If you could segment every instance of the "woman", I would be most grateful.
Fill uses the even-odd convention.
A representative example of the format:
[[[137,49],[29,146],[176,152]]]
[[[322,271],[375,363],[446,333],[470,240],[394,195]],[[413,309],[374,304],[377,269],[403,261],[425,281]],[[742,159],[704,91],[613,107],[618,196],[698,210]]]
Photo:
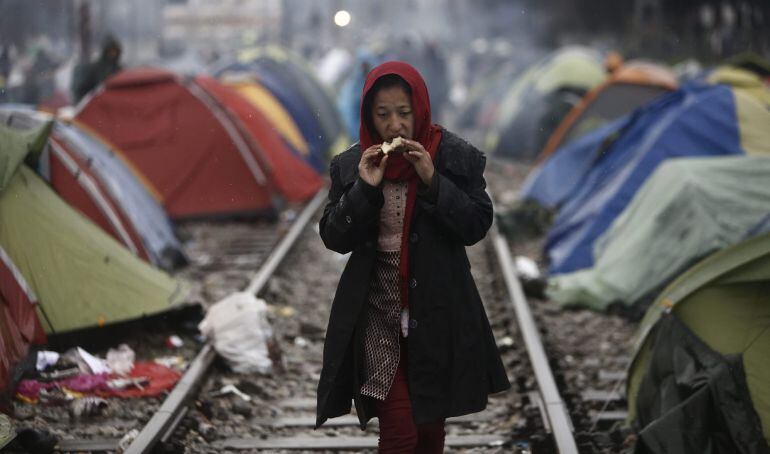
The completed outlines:
[[[320,222],[320,233],[326,247],[340,253],[352,252],[339,283],[331,311],[324,349],[323,366],[318,387],[317,428],[329,418],[349,413],[353,399],[362,430],[372,416],[379,417],[380,435],[379,452],[443,452],[445,418],[484,410],[488,395],[510,387],[481,301],[472,277],[465,247],[482,240],[491,224],[493,214],[483,175],[485,156],[471,145],[432,122],[428,93],[423,79],[413,67],[403,62],[387,62],[373,69],[366,78],[361,105],[360,142],[333,159],[330,167],[331,185],[329,199]],[[382,144],[400,136],[406,142],[402,153],[382,153]]]

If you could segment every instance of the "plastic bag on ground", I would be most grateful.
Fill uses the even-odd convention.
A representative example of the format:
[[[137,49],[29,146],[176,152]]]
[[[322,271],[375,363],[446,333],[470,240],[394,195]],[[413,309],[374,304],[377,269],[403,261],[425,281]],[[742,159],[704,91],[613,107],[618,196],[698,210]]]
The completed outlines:
[[[106,356],[106,362],[110,370],[114,373],[120,375],[127,375],[133,369],[135,358],[135,352],[126,344],[121,344],[115,349],[109,349],[109,350]]]
[[[214,348],[228,363],[235,372],[244,373],[268,373],[272,371],[273,365],[268,353],[268,343],[272,337],[272,330],[266,317],[267,307],[266,302],[247,292],[237,292],[216,303],[208,309],[206,317],[199,325],[200,331],[207,337],[212,340]]]

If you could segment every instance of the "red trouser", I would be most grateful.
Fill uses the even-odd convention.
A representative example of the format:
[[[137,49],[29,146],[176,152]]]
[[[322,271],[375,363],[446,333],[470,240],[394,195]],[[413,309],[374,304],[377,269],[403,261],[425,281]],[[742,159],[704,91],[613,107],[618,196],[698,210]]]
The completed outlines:
[[[411,403],[408,391],[406,372],[404,366],[406,362],[404,353],[406,349],[402,343],[402,356],[390,389],[389,393],[384,401],[377,401],[377,411],[380,433],[378,452],[383,454],[390,453],[396,453],[439,454],[443,453],[445,433],[443,420],[439,422],[415,425],[412,415]]]

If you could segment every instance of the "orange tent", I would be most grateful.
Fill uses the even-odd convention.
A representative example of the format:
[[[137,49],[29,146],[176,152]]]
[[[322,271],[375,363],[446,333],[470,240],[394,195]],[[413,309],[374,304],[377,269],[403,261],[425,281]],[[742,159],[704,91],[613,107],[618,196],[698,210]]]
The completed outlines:
[[[549,138],[538,158],[538,162],[543,161],[563,144],[602,124],[626,114],[666,92],[677,89],[678,83],[675,75],[668,69],[660,65],[642,61],[629,61],[614,70],[607,80],[587,93],[580,102],[569,112]]]

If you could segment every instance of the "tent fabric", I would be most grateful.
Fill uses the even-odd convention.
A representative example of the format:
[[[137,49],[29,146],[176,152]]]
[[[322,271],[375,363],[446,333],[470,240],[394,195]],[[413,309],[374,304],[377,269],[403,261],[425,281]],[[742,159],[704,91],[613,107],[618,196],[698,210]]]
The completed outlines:
[[[81,159],[61,143],[55,140],[51,140],[50,145],[42,160],[46,168],[45,177],[47,181],[60,197],[87,217],[136,255],[144,260],[150,261],[150,254],[144,247],[138,234],[131,224],[108,194],[107,190],[98,177],[89,167],[87,162]]]
[[[264,115],[268,118],[275,129],[289,145],[291,150],[303,158],[307,156],[309,152],[308,145],[294,120],[279,101],[265,88],[261,86],[258,82],[248,81],[230,82],[226,80],[225,84],[235,89]]]
[[[4,124],[0,124],[0,191],[3,191],[8,185],[14,174],[30,153],[35,154],[40,153],[44,147],[53,123],[45,122],[24,131],[14,131]]]
[[[568,47],[552,54],[539,61],[517,78],[504,95],[497,111],[497,118],[487,134],[485,145],[486,149],[499,154],[524,159],[533,158],[541,149],[549,135],[558,124],[554,120],[560,121],[573,106],[577,104],[584,93],[604,80],[606,75],[598,54],[589,49],[577,47]]]
[[[273,60],[282,64],[295,79],[298,87],[303,96],[311,105],[328,139],[329,145],[327,152],[328,156],[336,155],[348,147],[350,138],[345,131],[345,126],[332,94],[327,87],[321,83],[314,70],[308,62],[297,54],[288,50],[274,46],[268,46],[263,51],[265,55]]]
[[[75,119],[119,148],[124,153],[123,157],[139,169],[153,186],[169,216],[173,219],[213,217],[257,213],[272,210],[272,197],[264,173],[256,164],[256,151],[251,149],[227,115],[213,103],[210,96],[193,82],[185,83],[170,73],[155,69],[139,68],[124,71],[110,78],[97,93],[80,105]]]
[[[46,114],[23,110],[10,110],[1,108],[0,119],[17,132],[25,131],[53,122],[53,128],[43,151],[37,159],[39,171],[57,193],[72,206],[85,215],[137,255],[155,265],[169,270],[186,262],[181,246],[163,209],[137,178],[107,146],[76,126],[57,120]]]
[[[765,126],[770,123],[770,112],[753,97],[737,89],[722,85],[691,84],[667,95],[635,112],[631,119],[623,126],[622,134],[608,145],[604,142],[607,138],[593,136],[595,143],[582,143],[591,150],[602,148],[602,153],[561,208],[548,235],[545,248],[551,274],[566,273],[593,266],[593,242],[605,231],[628,204],[641,186],[662,161],[673,157],[760,154],[770,153],[770,131]]]
[[[538,162],[549,156],[559,147],[582,135],[586,132],[625,115],[665,93],[678,87],[676,76],[666,67],[642,61],[630,61],[614,71],[607,80],[587,93],[578,105],[573,108],[561,122],[550,137],[538,157]]]
[[[520,189],[519,196],[521,200],[533,201],[548,209],[558,209],[577,189],[583,178],[602,157],[607,145],[621,134],[624,129],[632,122],[632,116],[627,115],[597,128],[576,139],[572,142],[562,147],[548,159],[530,171]]]
[[[244,129],[245,135],[255,141],[255,148],[260,151],[260,167],[264,169],[273,188],[289,202],[302,202],[312,197],[323,185],[321,177],[308,165],[302,160],[294,155],[261,112],[245,99],[236,91],[225,86],[208,77],[199,76],[195,81],[212,95],[228,112],[232,118],[236,119],[240,127]]]
[[[565,134],[564,141],[570,141],[586,132],[624,115],[666,93],[671,90],[663,87],[628,84],[612,84],[604,89],[601,96],[597,97],[582,113],[581,117],[571,124]]]
[[[658,324],[651,339],[653,344],[650,365],[635,397],[638,409],[635,422],[639,429],[634,453],[730,454],[735,453],[757,454],[770,453],[770,449],[763,437],[758,416],[753,407],[744,376],[744,371],[740,355],[722,355],[709,348],[675,315],[671,314],[664,317]]]
[[[310,105],[302,97],[296,86],[290,85],[290,81],[286,80],[274,71],[255,64],[236,61],[216,71],[216,76],[225,79],[237,77],[241,74],[249,74],[255,76],[260,85],[266,88],[281,104],[289,113],[300,130],[304,139],[308,145],[310,152],[304,159],[319,173],[325,173],[327,152],[331,144],[326,137]]]
[[[770,355],[770,274],[770,233],[747,240],[711,255],[686,271],[662,292],[648,310],[639,326],[627,380],[627,393],[629,404],[629,419],[634,420],[640,412],[649,411],[641,408],[646,402],[637,398],[647,370],[653,367],[652,356],[656,327],[668,312],[675,315],[709,348],[723,355],[736,355],[741,358],[751,402],[761,421],[761,430],[766,443],[770,443],[770,364],[767,360]]]
[[[668,282],[679,272],[706,255],[740,241],[767,216],[770,206],[770,157],[758,156],[691,158],[672,159],[664,162],[644,184],[628,206],[594,245],[594,266],[574,272],[552,276],[548,281],[547,294],[550,299],[560,304],[580,304],[596,309],[604,309],[612,303],[635,304]]]
[[[310,106],[324,134],[327,144],[332,145],[344,132],[344,126],[339,113],[327,88],[321,84],[309,63],[295,53],[276,46],[265,46],[267,47],[241,51],[239,59],[244,62],[248,62],[260,70],[273,72],[299,91],[302,97]]]
[[[124,321],[162,312],[181,304],[186,294],[186,286],[140,260],[84,217],[74,211],[63,201],[28,167],[22,166],[12,179],[8,188],[0,194],[0,245],[15,264],[38,299],[39,315],[47,333],[60,333]]]
[[[17,364],[25,357],[31,344],[42,344],[46,342],[45,333],[34,309],[38,302],[38,296],[0,241],[0,407],[5,408],[12,373]],[[13,184],[15,177],[28,154],[37,154],[43,148],[52,124],[48,121],[25,130],[17,130],[0,123],[0,204],[3,196]],[[0,209],[0,231],[7,224],[16,221]]]
[[[2,247],[0,247],[0,408],[3,408],[10,398],[9,394],[13,372],[20,361],[26,356],[31,344],[41,345],[47,342],[44,330],[37,316],[35,306],[38,302],[36,296],[18,269]]]
[[[106,143],[99,140],[74,124],[57,121],[52,132],[52,139],[75,155],[91,169],[105,187],[111,198],[115,200],[120,211],[129,221],[138,234],[152,264],[170,271],[186,262],[182,246],[175,234],[171,223],[162,207],[146,188],[131,169],[121,160],[120,156]]]
[[[576,192],[577,186],[614,140],[640,116],[645,114],[640,113],[632,115],[627,115],[585,134],[572,142],[565,144],[529,173],[520,191],[520,199],[536,201],[547,208],[554,209],[560,207],[570,195]],[[729,68],[724,68],[713,73],[708,83],[714,84],[721,83],[735,87],[764,105],[770,105],[765,99],[770,93],[760,80],[750,73]],[[755,116],[748,114],[739,115],[745,126],[741,130],[752,131],[760,127],[748,124],[756,117],[760,122],[764,118],[763,114]],[[656,109],[665,109],[670,99],[658,103],[652,102],[650,106],[642,107],[642,111],[650,111]],[[741,141],[749,140],[752,134],[743,135]],[[739,107],[744,103],[738,103]]]
[[[342,83],[338,92],[336,100],[336,104],[337,108],[340,113],[348,135],[352,140],[357,141],[359,137],[361,98],[366,76],[370,70],[382,62],[376,55],[362,48],[356,52],[355,60],[351,66],[349,73]]]
[[[706,76],[706,82],[713,84],[724,84],[743,89],[754,97],[760,102],[767,106],[770,106],[770,92],[761,78],[753,72],[743,69],[727,66],[722,66],[715,69]]]

